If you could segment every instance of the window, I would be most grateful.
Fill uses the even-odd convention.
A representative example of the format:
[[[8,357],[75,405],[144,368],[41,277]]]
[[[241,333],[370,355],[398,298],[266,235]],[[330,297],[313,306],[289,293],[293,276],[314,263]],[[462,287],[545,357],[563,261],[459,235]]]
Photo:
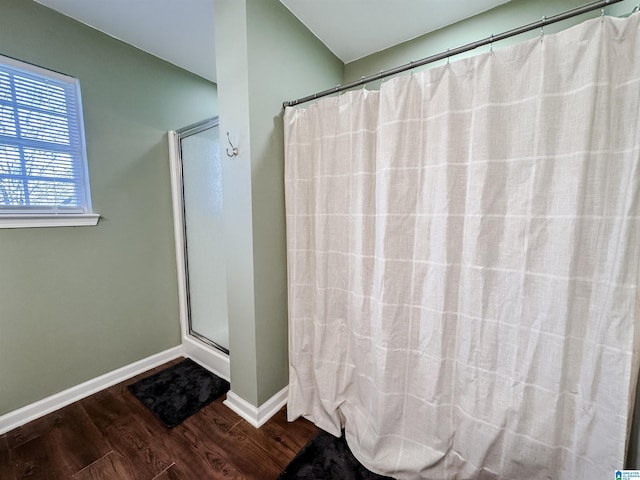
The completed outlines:
[[[77,79],[5,57],[0,56],[0,227],[10,228],[23,227],[76,225],[96,225],[99,216],[92,213],[88,176],[79,83]]]

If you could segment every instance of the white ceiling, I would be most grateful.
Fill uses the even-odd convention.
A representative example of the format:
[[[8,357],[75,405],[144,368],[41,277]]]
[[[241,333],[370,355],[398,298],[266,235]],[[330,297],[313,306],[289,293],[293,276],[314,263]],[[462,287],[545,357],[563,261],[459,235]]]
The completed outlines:
[[[350,62],[473,16],[505,3],[511,0],[325,0],[279,0],[300,20],[337,56],[345,63]],[[424,56],[428,54],[437,52],[426,52]]]
[[[212,81],[216,82],[213,0],[34,0],[40,3],[138,48]],[[485,11],[511,0],[378,0],[279,0],[299,19],[335,54],[345,63],[352,61]]]
[[[182,68],[212,81],[216,81],[214,32],[213,25],[213,0],[34,0],[37,2],[75,19],[122,41]]]

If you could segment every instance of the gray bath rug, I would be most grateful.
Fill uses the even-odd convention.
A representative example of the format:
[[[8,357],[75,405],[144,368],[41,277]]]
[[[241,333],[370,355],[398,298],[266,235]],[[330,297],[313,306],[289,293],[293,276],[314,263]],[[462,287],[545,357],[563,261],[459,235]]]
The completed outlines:
[[[141,401],[166,427],[171,428],[177,425],[216,399],[229,390],[229,383],[215,375],[191,360],[186,359],[178,363],[128,386],[129,391]]]
[[[321,430],[318,435],[304,446],[296,456],[282,472],[277,480],[394,480],[390,477],[382,476],[371,472],[361,465],[348,448],[344,435],[339,438]]]

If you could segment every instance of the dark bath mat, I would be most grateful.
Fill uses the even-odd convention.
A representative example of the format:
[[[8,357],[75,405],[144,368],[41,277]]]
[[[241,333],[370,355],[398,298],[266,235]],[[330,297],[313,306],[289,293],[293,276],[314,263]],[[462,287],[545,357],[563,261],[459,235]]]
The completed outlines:
[[[394,480],[390,477],[382,476],[371,472],[361,465],[349,450],[344,436],[337,438],[327,432],[322,431],[304,446],[296,456],[282,472],[277,480]]]
[[[129,391],[135,396],[168,428],[174,427],[204,407],[229,390],[229,383],[213,374],[190,359],[186,359],[178,363],[128,386]]]

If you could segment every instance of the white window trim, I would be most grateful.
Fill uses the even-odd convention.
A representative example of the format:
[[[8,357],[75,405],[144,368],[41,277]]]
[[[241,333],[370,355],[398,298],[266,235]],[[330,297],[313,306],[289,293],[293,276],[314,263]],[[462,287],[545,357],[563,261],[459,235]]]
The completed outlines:
[[[59,227],[94,226],[98,224],[100,215],[92,211],[91,197],[84,132],[84,122],[80,87],[78,79],[74,79],[76,85],[77,105],[78,109],[77,114],[80,127],[83,131],[81,137],[83,156],[83,171],[85,195],[85,205],[88,210],[82,213],[62,213],[56,211],[37,213],[6,213],[0,212],[0,229],[24,228]],[[5,64],[30,71],[34,73],[68,82],[72,77],[9,57],[0,55],[0,61]]]
[[[0,229],[21,228],[58,227],[85,226],[96,226],[101,215],[92,213],[90,214],[38,214],[34,215],[26,214],[6,214],[0,215]]]

